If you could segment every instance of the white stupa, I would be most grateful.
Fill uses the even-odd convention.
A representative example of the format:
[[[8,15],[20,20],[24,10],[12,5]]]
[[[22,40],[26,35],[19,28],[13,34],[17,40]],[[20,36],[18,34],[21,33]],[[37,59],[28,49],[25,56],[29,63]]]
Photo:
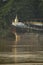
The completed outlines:
[[[20,22],[18,22],[18,20],[17,15],[15,19],[13,23],[12,21],[12,25],[20,27],[26,27],[26,25],[24,23]]]
[[[17,15],[15,19],[12,23],[12,25],[16,26],[18,22],[18,20]]]

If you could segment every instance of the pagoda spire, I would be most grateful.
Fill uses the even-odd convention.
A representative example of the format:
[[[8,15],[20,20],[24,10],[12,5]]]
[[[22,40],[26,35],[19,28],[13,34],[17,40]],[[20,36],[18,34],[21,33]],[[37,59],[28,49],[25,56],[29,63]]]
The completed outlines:
[[[16,14],[15,21],[13,22],[18,23],[18,18]]]

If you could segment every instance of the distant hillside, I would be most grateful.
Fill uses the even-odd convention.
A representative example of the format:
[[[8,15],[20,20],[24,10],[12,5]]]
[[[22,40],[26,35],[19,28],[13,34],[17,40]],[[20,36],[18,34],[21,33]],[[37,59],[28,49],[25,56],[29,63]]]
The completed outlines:
[[[12,19],[14,19],[16,15],[17,14],[20,21],[26,21],[32,18],[43,18],[43,0],[5,0],[7,1],[0,0],[0,22],[1,26],[5,25],[4,26],[8,24],[9,26],[11,23]]]

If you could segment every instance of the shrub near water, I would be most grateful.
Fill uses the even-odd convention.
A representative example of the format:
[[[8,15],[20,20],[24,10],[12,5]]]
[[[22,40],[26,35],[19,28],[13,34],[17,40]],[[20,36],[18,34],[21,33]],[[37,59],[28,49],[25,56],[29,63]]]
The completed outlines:
[[[3,38],[15,38],[15,35],[14,34],[9,31],[11,30],[1,30],[0,33],[0,37]]]

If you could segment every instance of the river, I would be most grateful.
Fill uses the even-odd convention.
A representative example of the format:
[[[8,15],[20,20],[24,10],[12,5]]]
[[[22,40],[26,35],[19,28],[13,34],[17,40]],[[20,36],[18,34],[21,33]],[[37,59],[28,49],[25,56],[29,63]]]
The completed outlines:
[[[36,63],[41,62],[43,62],[43,34],[37,33],[23,33],[19,34],[15,33],[16,39],[12,39],[8,38],[4,39],[0,39],[0,63],[25,63],[30,62],[28,63],[33,62],[38,62]]]

